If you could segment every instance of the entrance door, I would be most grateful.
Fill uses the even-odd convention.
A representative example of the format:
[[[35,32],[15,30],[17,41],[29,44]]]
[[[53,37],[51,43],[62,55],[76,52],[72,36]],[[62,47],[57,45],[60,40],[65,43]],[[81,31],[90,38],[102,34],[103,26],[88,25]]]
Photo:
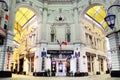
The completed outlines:
[[[57,68],[56,76],[66,76],[66,70],[65,61],[58,61],[57,63],[56,70]]]
[[[59,62],[58,63],[58,72],[63,72],[63,62],[61,61]]]
[[[23,69],[23,63],[24,59],[22,59],[24,58],[20,59],[19,64],[19,71],[22,75]]]

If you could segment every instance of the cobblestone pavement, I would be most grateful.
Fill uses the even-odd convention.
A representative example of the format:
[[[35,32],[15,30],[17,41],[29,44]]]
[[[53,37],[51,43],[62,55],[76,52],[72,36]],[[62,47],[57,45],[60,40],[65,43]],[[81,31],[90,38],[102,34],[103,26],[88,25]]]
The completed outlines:
[[[0,78],[0,80],[120,80],[120,78],[111,78],[108,74],[102,75],[96,75],[84,77],[37,77],[25,75],[18,75],[14,74],[13,73],[12,78]]]

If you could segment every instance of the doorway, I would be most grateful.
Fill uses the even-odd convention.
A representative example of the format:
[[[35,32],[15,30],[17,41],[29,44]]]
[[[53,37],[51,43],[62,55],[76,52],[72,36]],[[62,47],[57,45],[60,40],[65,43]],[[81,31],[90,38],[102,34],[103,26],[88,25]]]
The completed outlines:
[[[66,60],[58,60],[56,63],[56,76],[66,76],[67,71],[66,64]]]
[[[23,63],[24,59],[23,58],[19,60],[19,73],[22,74],[23,70]]]
[[[63,70],[63,62],[61,61],[59,62],[58,63],[58,72],[61,72],[62,74]]]

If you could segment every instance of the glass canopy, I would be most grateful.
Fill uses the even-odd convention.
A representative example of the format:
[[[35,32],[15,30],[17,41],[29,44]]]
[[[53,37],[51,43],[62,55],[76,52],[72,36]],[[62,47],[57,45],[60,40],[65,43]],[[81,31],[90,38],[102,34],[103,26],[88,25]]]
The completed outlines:
[[[104,28],[102,29],[106,29],[107,28],[107,24],[104,19],[106,15],[106,12],[104,7],[102,6],[93,6],[93,7],[89,9],[86,13],[88,16],[94,20]]]
[[[14,40],[19,43],[19,40],[21,35],[22,27],[28,22],[35,16],[35,13],[31,10],[28,8],[23,7],[19,8],[16,12],[15,20],[14,27],[14,31],[15,35]]]

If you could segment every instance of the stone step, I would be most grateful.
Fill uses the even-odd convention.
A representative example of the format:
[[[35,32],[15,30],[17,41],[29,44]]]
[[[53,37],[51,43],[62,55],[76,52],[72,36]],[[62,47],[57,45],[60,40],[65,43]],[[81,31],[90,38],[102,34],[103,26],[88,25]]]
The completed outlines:
[[[58,76],[64,76],[62,77],[66,76],[66,73],[64,72],[58,72],[57,71],[56,76],[60,77]]]

